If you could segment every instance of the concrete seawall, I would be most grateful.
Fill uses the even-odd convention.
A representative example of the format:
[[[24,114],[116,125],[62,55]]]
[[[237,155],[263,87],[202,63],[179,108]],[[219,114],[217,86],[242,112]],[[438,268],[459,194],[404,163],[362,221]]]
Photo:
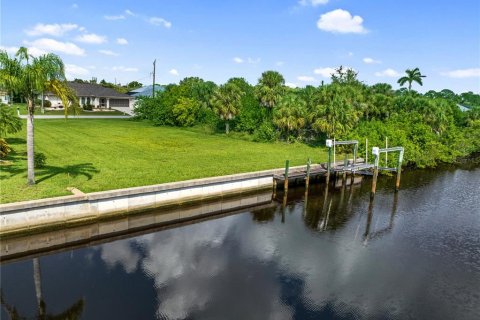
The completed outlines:
[[[0,246],[0,262],[13,261],[31,256],[40,256],[46,252],[50,253],[54,251],[59,252],[92,245],[97,245],[129,237],[140,236],[147,233],[190,224],[240,212],[247,208],[263,208],[273,205],[271,190],[265,189],[240,195],[204,201],[194,205],[179,206],[149,210],[136,214],[118,217],[108,220],[94,221],[88,224],[39,233],[21,235],[2,239]]]
[[[85,224],[97,220],[107,219],[116,216],[126,215],[154,208],[172,206],[180,204],[200,202],[206,199],[213,199],[273,187],[273,175],[282,173],[284,169],[270,170],[177,182],[84,194],[78,191],[75,195],[0,205],[0,236],[4,237],[17,234],[39,232],[51,229],[80,224]],[[290,168],[295,169],[305,168],[304,166]]]

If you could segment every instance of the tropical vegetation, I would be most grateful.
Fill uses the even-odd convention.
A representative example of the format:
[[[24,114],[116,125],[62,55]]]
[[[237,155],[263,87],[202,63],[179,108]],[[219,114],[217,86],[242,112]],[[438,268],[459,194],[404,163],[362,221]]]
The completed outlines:
[[[218,86],[214,83],[197,78],[186,78],[177,85],[170,84],[154,98],[144,98],[138,102],[135,111],[137,119],[149,121],[156,125],[181,126],[200,126],[209,132],[221,132],[225,126],[230,133],[249,140],[299,142],[315,145],[322,145],[327,137],[339,140],[358,139],[362,151],[368,138],[368,146],[384,146],[387,138],[389,146],[398,145],[406,147],[405,162],[408,166],[431,167],[443,162],[453,162],[460,158],[480,151],[480,95],[472,92],[457,94],[450,90],[432,91],[421,94],[412,89],[413,82],[423,85],[422,80],[425,76],[416,68],[406,70],[406,76],[401,77],[398,82],[409,87],[394,90],[391,85],[384,83],[366,85],[358,79],[358,73],[351,69],[339,67],[332,75],[330,84],[322,84],[317,87],[291,88],[286,86],[283,76],[275,71],[265,71],[254,86],[241,78],[231,78],[226,84]],[[172,111],[179,102],[186,98],[191,99],[190,107],[184,109],[192,118],[186,123],[178,120]],[[461,111],[458,105],[466,106],[468,111]]]

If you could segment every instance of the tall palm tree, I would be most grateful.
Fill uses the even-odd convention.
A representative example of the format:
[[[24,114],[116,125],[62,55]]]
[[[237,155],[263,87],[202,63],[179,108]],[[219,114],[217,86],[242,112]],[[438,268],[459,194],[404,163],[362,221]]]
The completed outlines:
[[[226,83],[215,90],[212,96],[211,100],[211,104],[215,112],[219,115],[221,119],[225,121],[225,126],[226,134],[230,133],[229,132],[229,121],[235,118],[238,113],[241,106],[241,100],[243,93],[238,87],[238,86],[232,83]]]
[[[290,136],[290,132],[294,131],[298,132],[305,127],[306,121],[306,102],[292,93],[287,95],[279,102],[278,106],[275,111],[273,121],[276,126],[286,133],[287,141],[288,143]]]
[[[409,69],[406,70],[406,76],[401,77],[397,82],[402,86],[406,83],[408,83],[408,89],[410,92],[411,88],[412,82],[416,82],[420,85],[423,86],[422,78],[427,77],[424,75],[422,75],[418,67],[414,69],[413,70]]]
[[[280,99],[285,90],[285,81],[283,76],[279,72],[273,71],[264,71],[255,89],[255,93],[261,105],[267,108],[271,112]]]
[[[5,51],[0,51],[0,86],[5,88],[10,92],[15,92],[25,99],[27,104],[27,182],[31,185],[35,184],[34,161],[34,119],[35,101],[40,93],[49,91],[57,95],[62,101],[65,107],[65,115],[67,115],[67,109],[77,100],[74,93],[67,85],[64,72],[64,65],[62,60],[56,55],[50,53],[36,57],[31,56],[25,47],[21,47],[16,54],[14,58],[10,58]]]

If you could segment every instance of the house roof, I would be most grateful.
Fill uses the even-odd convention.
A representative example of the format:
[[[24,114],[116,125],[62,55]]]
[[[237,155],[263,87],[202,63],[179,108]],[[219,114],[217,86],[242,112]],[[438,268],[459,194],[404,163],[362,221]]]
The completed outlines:
[[[458,108],[463,112],[469,111],[471,110],[469,106],[461,105],[462,104],[457,104]]]
[[[70,88],[71,88],[76,92],[77,96],[92,96],[97,97],[118,98],[130,98],[130,96],[126,94],[120,93],[115,90],[111,88],[107,88],[97,84],[71,82],[68,83]]]
[[[153,89],[153,85],[148,85],[150,86],[146,86],[133,90],[129,91],[128,94],[133,97],[145,96],[150,97],[152,96]],[[164,87],[156,84],[155,87],[155,91],[163,91],[164,89]]]

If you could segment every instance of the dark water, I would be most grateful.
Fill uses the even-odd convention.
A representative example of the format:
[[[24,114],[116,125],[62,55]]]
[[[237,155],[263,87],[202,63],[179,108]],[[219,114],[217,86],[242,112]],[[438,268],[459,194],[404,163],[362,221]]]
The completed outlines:
[[[392,191],[393,179],[381,177],[375,203],[369,207],[370,179],[359,185],[331,190],[326,194],[323,185],[311,186],[306,205],[304,188],[290,189],[286,206],[282,207],[282,193],[272,205],[225,217],[94,246],[7,263],[1,265],[2,319],[9,319],[7,311],[29,318],[38,317],[39,312],[85,319],[405,319],[480,319],[480,167],[409,172],[403,175],[401,189],[397,197]],[[43,302],[39,310],[36,292],[41,293]],[[37,260],[39,268],[35,278],[33,269]]]

